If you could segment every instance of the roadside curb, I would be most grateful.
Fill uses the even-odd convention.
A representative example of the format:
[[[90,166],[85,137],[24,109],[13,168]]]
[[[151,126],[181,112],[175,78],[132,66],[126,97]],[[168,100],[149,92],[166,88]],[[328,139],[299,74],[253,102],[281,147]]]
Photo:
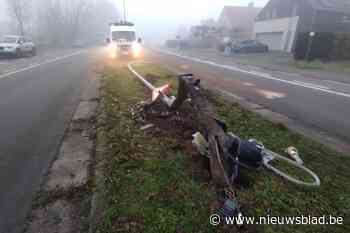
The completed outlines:
[[[98,142],[99,138],[96,138],[95,155],[94,177],[94,182],[95,186],[92,195],[90,207],[89,222],[89,228],[88,233],[94,233],[96,230],[96,226],[97,228],[98,221],[101,217],[103,209],[103,193],[99,191],[104,190],[103,170],[104,164],[104,163],[102,159],[102,154],[104,150],[102,145]]]
[[[62,141],[56,160],[52,162],[40,191],[31,211],[28,223],[24,232],[29,233],[51,233],[54,228],[56,233],[79,232],[85,232],[88,227],[87,219],[90,219],[91,199],[92,194],[91,185],[93,181],[94,172],[95,136],[96,134],[95,129],[96,115],[98,106],[100,81],[98,78],[92,78],[84,90],[77,108]]]

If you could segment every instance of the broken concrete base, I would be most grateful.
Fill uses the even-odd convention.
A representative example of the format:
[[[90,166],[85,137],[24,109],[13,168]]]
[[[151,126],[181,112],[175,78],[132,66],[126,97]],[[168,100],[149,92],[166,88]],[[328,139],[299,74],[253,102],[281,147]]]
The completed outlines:
[[[45,190],[50,191],[57,190],[55,189],[66,190],[82,186],[86,184],[88,177],[88,172],[90,156],[91,152],[93,148],[93,143],[87,137],[83,137],[80,133],[70,133],[66,138],[63,143],[61,147],[60,153],[57,160],[55,161],[50,170],[47,181],[45,185]]]
[[[79,232],[79,217],[75,216],[77,211],[72,203],[63,200],[59,200],[47,206],[33,211],[32,216],[32,220],[30,225],[27,230],[27,233],[75,233]]]

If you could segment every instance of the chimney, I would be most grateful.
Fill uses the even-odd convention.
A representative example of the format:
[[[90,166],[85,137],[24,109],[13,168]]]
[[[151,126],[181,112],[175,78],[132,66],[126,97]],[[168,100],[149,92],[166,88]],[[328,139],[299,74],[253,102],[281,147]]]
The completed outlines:
[[[250,2],[248,5],[248,7],[254,7],[255,3],[254,2]]]

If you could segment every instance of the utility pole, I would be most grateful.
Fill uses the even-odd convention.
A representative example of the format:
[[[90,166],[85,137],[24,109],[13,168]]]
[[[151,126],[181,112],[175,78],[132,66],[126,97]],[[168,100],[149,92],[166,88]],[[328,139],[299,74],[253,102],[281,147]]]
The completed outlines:
[[[124,14],[124,22],[126,22],[126,0],[123,0],[123,4]]]
[[[310,62],[310,55],[312,48],[313,41],[316,34],[314,31],[314,26],[316,18],[317,11],[314,9],[312,18],[311,29],[308,36],[308,45],[306,54],[306,58],[307,62]]]

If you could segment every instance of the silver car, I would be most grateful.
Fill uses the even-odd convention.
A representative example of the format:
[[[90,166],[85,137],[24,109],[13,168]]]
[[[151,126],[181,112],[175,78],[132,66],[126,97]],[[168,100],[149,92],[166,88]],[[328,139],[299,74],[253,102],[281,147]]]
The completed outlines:
[[[34,56],[36,55],[36,48],[34,43],[26,38],[21,36],[5,36],[4,38],[0,40],[0,56],[6,56],[21,57],[28,54]]]

